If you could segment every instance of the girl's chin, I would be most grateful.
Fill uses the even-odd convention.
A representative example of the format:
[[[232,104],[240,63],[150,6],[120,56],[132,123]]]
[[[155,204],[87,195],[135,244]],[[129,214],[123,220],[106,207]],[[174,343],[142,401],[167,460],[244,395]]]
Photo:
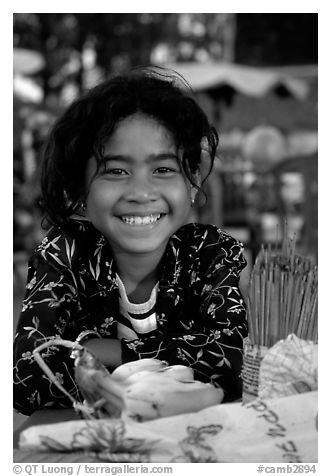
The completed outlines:
[[[128,234],[123,234],[123,238],[119,240],[109,239],[110,244],[115,253],[117,252],[124,253],[131,255],[163,253],[165,249],[167,243],[169,239],[169,235],[163,236],[137,236],[133,237]]]

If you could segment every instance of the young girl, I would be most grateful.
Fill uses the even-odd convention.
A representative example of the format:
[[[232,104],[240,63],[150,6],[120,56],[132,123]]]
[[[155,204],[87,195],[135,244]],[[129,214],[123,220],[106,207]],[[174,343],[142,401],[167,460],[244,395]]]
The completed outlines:
[[[241,397],[242,340],[247,334],[246,309],[238,286],[239,274],[245,265],[240,243],[216,227],[188,222],[191,207],[204,179],[203,170],[212,168],[219,137],[197,104],[177,83],[177,79],[147,70],[141,70],[113,78],[99,85],[74,102],[54,126],[46,147],[41,179],[44,210],[52,226],[30,259],[25,297],[14,343],[14,406],[20,413],[29,414],[40,407],[64,407],[72,404],[43,373],[32,357],[33,348],[54,336],[78,342],[92,352],[111,370],[125,362],[148,357],[166,360],[170,365],[183,364],[193,368],[196,379],[223,387],[226,402]],[[74,380],[73,360],[68,349],[52,347],[43,353],[43,357],[58,379],[73,396],[79,399],[79,393]]]

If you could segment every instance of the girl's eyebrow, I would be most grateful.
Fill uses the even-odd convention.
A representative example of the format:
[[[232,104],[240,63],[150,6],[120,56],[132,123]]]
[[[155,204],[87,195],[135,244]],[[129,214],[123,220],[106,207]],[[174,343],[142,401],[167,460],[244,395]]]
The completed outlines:
[[[163,152],[165,153],[153,154],[149,155],[147,158],[147,162],[151,162],[159,160],[168,160],[170,159],[178,161],[178,155],[174,153],[170,152]],[[130,156],[126,155],[114,154],[115,155],[109,154],[105,154],[103,159],[107,162],[112,161],[129,162],[127,163],[134,162],[134,158]]]

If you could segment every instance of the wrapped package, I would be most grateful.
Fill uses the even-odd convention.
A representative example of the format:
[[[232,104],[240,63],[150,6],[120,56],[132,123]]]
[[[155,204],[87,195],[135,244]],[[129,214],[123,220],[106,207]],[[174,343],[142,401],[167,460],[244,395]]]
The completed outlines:
[[[259,373],[259,384],[258,397],[266,399],[285,396],[317,390],[318,386],[318,345],[311,341],[300,339],[295,334],[290,334],[286,339],[278,341],[277,343],[265,352],[263,359],[261,359]]]

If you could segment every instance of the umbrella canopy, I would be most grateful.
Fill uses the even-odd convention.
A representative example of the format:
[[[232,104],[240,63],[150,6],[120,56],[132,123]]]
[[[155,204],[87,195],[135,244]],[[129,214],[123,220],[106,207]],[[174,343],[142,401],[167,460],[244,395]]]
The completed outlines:
[[[278,128],[286,133],[296,130],[308,130],[317,131],[318,125],[317,91],[313,87],[311,93],[305,101],[299,101],[292,97],[283,98],[271,93],[271,92],[260,98],[251,97],[238,93],[231,107],[222,108],[222,119],[220,125],[222,131],[230,131],[234,129],[240,129],[244,131],[248,131],[259,125],[271,125]]]
[[[272,69],[253,67],[237,64],[216,62],[214,63],[204,63],[189,62],[185,63],[176,63],[168,64],[166,67],[175,71],[186,79],[194,91],[201,91],[213,89],[222,86],[229,86],[238,92],[248,96],[257,97],[263,96],[275,88],[282,86],[296,99],[304,99],[308,96],[309,88],[308,83],[304,80],[293,77],[285,71],[279,71]]]

